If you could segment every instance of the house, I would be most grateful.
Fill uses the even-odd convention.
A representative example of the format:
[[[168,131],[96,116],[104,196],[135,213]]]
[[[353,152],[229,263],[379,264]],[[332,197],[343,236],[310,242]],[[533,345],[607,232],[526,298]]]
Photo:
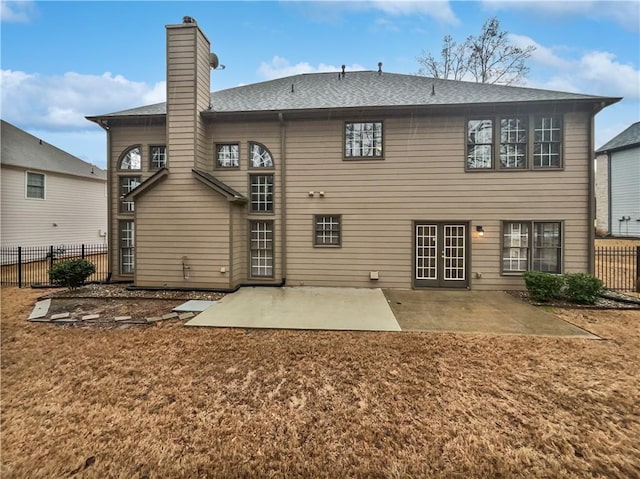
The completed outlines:
[[[232,289],[242,285],[297,285],[404,288],[438,287],[495,290],[522,288],[524,271],[585,272],[593,269],[593,173],[591,165],[594,114],[620,99],[615,98],[436,79],[376,71],[341,72],[297,75],[210,93],[210,71],[218,63],[207,38],[190,16],[181,24],[167,26],[167,102],[88,118],[107,131],[111,268],[115,280],[130,280],[142,288],[209,288]]]
[[[106,172],[39,139],[5,121],[0,121],[1,159],[1,223],[0,242],[3,247],[14,246],[34,246],[105,243],[107,228],[107,205]]]
[[[608,234],[612,236],[633,237],[640,237],[640,122],[636,122],[601,147],[596,152],[596,185],[597,227],[600,234]]]

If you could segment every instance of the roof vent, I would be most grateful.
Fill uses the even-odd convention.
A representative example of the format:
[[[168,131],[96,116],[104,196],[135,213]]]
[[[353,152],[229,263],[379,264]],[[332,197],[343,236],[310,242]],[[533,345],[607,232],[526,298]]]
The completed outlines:
[[[342,64],[344,65],[341,65],[342,72],[341,74],[342,78],[344,78],[346,74],[345,72],[346,66],[346,65]]]
[[[382,75],[382,67],[383,63],[382,62],[378,62],[378,74],[381,75]]]
[[[433,83],[432,86],[431,96],[435,96],[436,92],[435,91],[435,86]]]
[[[196,20],[192,17],[188,16],[184,16],[183,19],[183,24],[197,24]]]

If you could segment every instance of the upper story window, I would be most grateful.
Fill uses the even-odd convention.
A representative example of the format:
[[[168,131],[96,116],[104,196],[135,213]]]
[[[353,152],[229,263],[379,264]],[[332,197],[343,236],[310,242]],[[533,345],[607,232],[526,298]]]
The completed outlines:
[[[509,117],[500,119],[500,168],[525,168],[527,164],[526,154],[528,133],[527,128],[527,119],[522,117]]]
[[[273,175],[250,175],[250,190],[251,194],[250,211],[254,213],[269,213],[273,212]]]
[[[235,168],[239,167],[239,144],[217,144],[216,147],[216,153],[217,157],[216,162],[216,167],[225,168]]]
[[[120,170],[141,170],[141,151],[140,147],[136,146],[131,148],[125,152],[120,161],[119,166]]]
[[[561,167],[561,157],[560,153],[562,134],[562,126],[560,118],[556,116],[542,116],[535,118],[534,135],[534,151],[533,155],[535,168],[557,168]]]
[[[131,191],[141,183],[141,176],[119,176],[119,181],[120,213],[130,213],[134,212],[134,201],[124,199],[124,196]]]
[[[383,154],[383,133],[382,122],[365,122],[353,123],[349,122],[345,124],[345,146],[344,155],[346,159],[359,159],[382,158]]]
[[[150,146],[150,169],[154,170],[159,169],[166,167],[166,146]]]
[[[472,119],[467,122],[467,145],[466,170],[511,170],[534,169],[557,169],[562,167],[562,141],[563,133],[561,116],[541,116],[515,115],[513,116],[487,117],[483,119]]]
[[[467,168],[472,169],[489,169],[493,167],[493,119],[481,119],[479,120],[469,120],[467,131]]]
[[[26,198],[33,199],[45,199],[45,175],[40,173],[26,172]]]
[[[256,143],[249,143],[250,167],[255,168],[272,168],[274,165],[273,160],[271,154],[268,149],[264,146],[260,144]]]

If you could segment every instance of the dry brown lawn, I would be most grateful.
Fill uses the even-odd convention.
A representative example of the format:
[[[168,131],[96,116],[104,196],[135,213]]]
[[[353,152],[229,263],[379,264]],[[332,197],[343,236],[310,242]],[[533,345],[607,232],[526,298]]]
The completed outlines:
[[[199,329],[162,325],[133,329],[75,328],[25,322],[34,300],[42,291],[2,288],[1,477],[6,478],[68,477],[187,478],[205,477],[228,478],[572,478],[632,478],[640,476],[640,312],[568,310],[559,314],[606,339],[602,341],[535,337],[408,333],[360,333]]]

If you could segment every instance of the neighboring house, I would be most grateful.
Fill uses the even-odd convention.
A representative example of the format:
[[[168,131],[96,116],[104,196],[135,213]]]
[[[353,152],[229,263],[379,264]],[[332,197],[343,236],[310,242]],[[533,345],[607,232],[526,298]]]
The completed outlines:
[[[597,166],[596,181],[597,227],[599,233],[625,237],[640,237],[640,122],[636,122],[596,151],[596,162]]]
[[[2,246],[36,246],[74,244],[97,244],[106,242],[107,222],[107,205],[106,172],[45,142],[2,120],[0,130],[1,152],[1,231],[0,242]]]
[[[215,66],[208,40],[194,21],[186,17],[184,24],[167,26],[167,102],[89,118],[107,130],[109,165],[111,264],[114,280],[132,280],[138,287],[230,288],[251,284],[405,288],[436,287],[496,290],[522,288],[524,271],[585,272],[592,270],[593,246],[593,115],[619,99],[578,94],[436,79],[375,71],[304,74],[210,93],[210,63]]]

